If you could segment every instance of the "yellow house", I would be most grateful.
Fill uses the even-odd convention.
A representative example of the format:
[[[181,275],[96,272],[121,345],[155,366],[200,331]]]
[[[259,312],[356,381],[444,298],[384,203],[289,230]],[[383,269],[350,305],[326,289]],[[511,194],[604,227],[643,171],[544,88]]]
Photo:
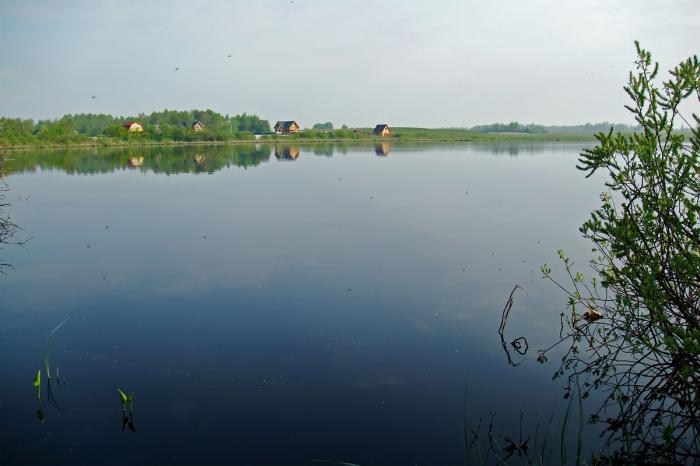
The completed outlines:
[[[388,137],[392,136],[392,133],[388,125],[384,124],[377,124],[373,132],[374,134],[375,135],[384,137]]]
[[[292,134],[298,132],[300,129],[299,125],[294,121],[277,121],[274,127],[274,131],[278,134]]]
[[[141,132],[144,130],[142,125],[140,123],[131,121],[127,121],[122,125],[130,132]]]
[[[203,123],[199,121],[196,121],[192,124],[192,128],[195,132],[202,131],[206,128],[205,127]]]

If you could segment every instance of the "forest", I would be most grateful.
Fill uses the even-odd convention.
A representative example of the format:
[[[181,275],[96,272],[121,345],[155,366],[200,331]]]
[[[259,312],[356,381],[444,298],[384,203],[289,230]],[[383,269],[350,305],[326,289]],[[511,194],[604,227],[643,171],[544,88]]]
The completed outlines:
[[[141,114],[123,117],[104,114],[69,114],[55,120],[37,120],[0,117],[0,147],[28,145],[65,145],[96,142],[107,144],[122,142],[183,142],[245,140],[254,139],[254,133],[264,133],[271,132],[269,122],[255,115],[239,114],[234,116],[224,115],[207,109],[183,111],[171,110],[156,111],[149,114]],[[143,132],[130,132],[123,126],[126,121],[139,122],[143,128]],[[200,122],[203,126],[202,130],[196,132],[193,128],[194,122]]]

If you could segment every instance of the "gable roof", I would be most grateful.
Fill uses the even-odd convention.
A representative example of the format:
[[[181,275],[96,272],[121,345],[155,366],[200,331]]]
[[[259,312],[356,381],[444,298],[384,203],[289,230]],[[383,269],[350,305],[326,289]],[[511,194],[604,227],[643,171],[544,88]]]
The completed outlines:
[[[140,123],[139,123],[135,121],[125,121],[123,125],[124,127],[128,129],[129,128],[134,124],[139,124],[137,125],[141,126]]]
[[[275,125],[275,129],[287,129],[287,130],[293,125],[299,126],[295,121],[291,120],[292,121],[278,121]]]
[[[375,126],[374,132],[380,132],[384,130],[385,129],[389,129],[388,125],[386,124],[379,124]]]

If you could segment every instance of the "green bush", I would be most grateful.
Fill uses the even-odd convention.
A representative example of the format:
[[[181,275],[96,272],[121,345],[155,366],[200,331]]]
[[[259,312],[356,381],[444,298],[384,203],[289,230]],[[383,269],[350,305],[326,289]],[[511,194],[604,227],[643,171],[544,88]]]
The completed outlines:
[[[696,114],[687,119],[680,111],[683,105],[697,105],[700,98],[700,65],[695,55],[671,70],[669,81],[658,85],[658,65],[652,62],[651,54],[637,45],[636,72],[632,73],[625,89],[632,102],[628,108],[643,131],[635,134],[603,133],[597,135],[598,145],[581,153],[579,168],[589,177],[600,170],[608,174],[607,191],[601,195],[601,204],[579,230],[590,240],[597,257],[590,262],[595,275],[588,283],[582,274],[573,271],[573,264],[564,253],[560,254],[572,283],[568,288],[570,313],[567,318],[569,332],[562,341],[567,351],[556,376],[567,376],[570,380],[585,380],[583,396],[593,389],[603,393],[603,403],[590,421],[604,423],[608,445],[617,449],[614,460],[626,463],[691,463],[700,460],[700,261],[700,120]],[[693,121],[690,135],[679,133],[674,126],[679,121]],[[543,275],[552,278],[551,268],[543,266]],[[540,361],[546,361],[548,352],[541,352]]]

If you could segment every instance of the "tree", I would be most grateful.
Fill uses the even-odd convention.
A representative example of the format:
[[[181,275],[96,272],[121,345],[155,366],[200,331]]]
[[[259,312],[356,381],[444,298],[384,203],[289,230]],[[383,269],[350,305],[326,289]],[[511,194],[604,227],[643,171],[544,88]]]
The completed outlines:
[[[334,129],[332,122],[326,122],[324,123],[317,123],[313,125],[312,129],[317,130],[326,130],[330,131]]]
[[[581,394],[585,399],[589,390],[599,390],[604,396],[604,402],[590,420],[604,425],[608,444],[622,462],[655,462],[672,463],[700,461],[700,244],[700,121],[694,112],[691,125],[679,108],[700,102],[700,66],[696,55],[670,70],[670,79],[658,85],[658,64],[652,62],[651,54],[637,44],[636,71],[631,72],[625,89],[632,102],[627,107],[643,131],[627,135],[612,132],[597,134],[598,146],[582,152],[578,167],[589,177],[598,171],[608,172],[607,192],[601,195],[601,204],[579,230],[593,243],[596,258],[590,264],[595,276],[589,281],[574,271],[571,259],[559,252],[571,282],[565,289],[569,296],[568,333],[560,343],[565,343],[566,352],[556,376],[568,375],[570,390],[580,380],[584,382]],[[675,131],[680,120],[693,129],[689,135]],[[540,353],[540,361],[546,361],[551,348]],[[550,267],[542,267],[545,276],[553,280]]]

